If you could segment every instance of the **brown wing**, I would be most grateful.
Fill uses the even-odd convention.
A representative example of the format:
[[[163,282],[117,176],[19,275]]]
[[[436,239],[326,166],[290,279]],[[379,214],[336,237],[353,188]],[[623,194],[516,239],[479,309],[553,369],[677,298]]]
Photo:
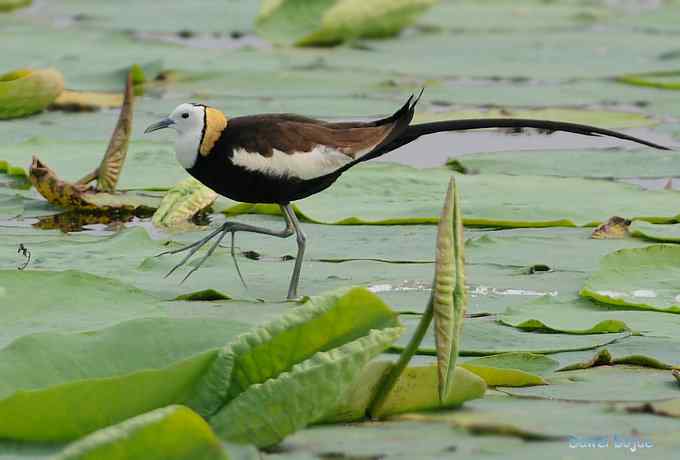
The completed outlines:
[[[234,149],[239,148],[268,157],[272,156],[274,149],[289,154],[302,154],[313,151],[317,146],[324,146],[347,155],[350,159],[355,160],[372,151],[390,139],[395,137],[407,127],[413,115],[411,97],[408,102],[390,117],[370,122],[329,122],[292,114],[265,114],[232,118],[222,136]]]

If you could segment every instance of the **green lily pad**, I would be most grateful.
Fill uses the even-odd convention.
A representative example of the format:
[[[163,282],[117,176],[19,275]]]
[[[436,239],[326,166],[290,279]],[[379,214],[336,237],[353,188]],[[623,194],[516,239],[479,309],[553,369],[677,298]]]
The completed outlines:
[[[0,0],[0,12],[6,12],[10,11],[30,5],[32,2],[32,0]]]
[[[441,409],[445,407],[456,407],[467,401],[485,396],[486,386],[482,380],[473,373],[459,367],[455,371],[453,389],[447,394],[447,398],[442,403],[437,392],[438,379],[436,368],[432,365],[419,365],[407,367],[400,376],[396,383],[387,396],[379,412],[371,415],[382,418],[392,415],[406,412],[435,409]],[[369,405],[374,398],[381,379],[390,368],[393,363],[382,361],[373,361],[367,365],[333,410],[322,419],[319,423],[340,423],[361,421],[366,418]]]
[[[581,295],[609,305],[618,306],[623,308],[649,310],[672,313],[680,313],[680,286],[677,282],[680,271],[680,246],[663,244],[633,249],[623,249],[610,254],[602,259],[600,270],[592,275],[581,290]]]
[[[512,352],[543,354],[549,354],[567,351],[590,350],[614,342],[629,335],[625,333],[598,335],[543,334],[519,331],[515,329],[484,318],[466,320],[462,334],[461,356],[484,356]],[[407,339],[415,327],[416,319],[406,317],[403,321],[407,328],[407,332],[394,343],[393,350],[401,351]],[[434,337],[430,329],[418,351],[421,354],[435,355]]]
[[[293,43],[299,46],[335,45],[345,41],[360,37],[379,38],[394,36],[403,28],[411,24],[418,16],[438,0],[371,0],[364,2],[353,0],[315,0],[311,2],[296,0],[267,0],[262,3],[261,10],[256,20],[256,26],[258,33],[267,38],[280,43]]]
[[[120,458],[137,458],[179,460],[199,459],[204,460],[228,460],[229,457],[222,444],[206,422],[197,414],[184,406],[167,406],[138,416],[94,433],[70,445],[55,458],[59,460],[76,460],[99,459],[104,460]]]
[[[561,372],[558,377],[553,378],[550,385],[519,388],[504,388],[503,391],[511,395],[520,396],[578,401],[654,401],[678,397],[678,389],[669,385],[668,371],[634,366],[621,365],[596,367],[588,369]]]
[[[558,361],[540,354],[517,352],[512,352],[465,360],[460,366],[483,378],[488,386],[523,386],[548,384],[542,377],[558,367]]]
[[[646,177],[653,178],[680,176],[680,165],[677,152],[648,150],[552,150],[481,153],[469,154],[456,157],[455,160],[470,173],[523,175],[530,174],[548,176],[602,178],[642,178]]]
[[[610,308],[606,305],[588,300],[565,296],[564,298],[544,297],[529,303],[510,307],[497,318],[501,323],[512,326],[525,331],[531,331],[555,333],[582,334],[617,333],[627,331],[632,331],[647,335],[680,338],[680,318],[672,315],[654,315],[647,312],[624,310],[617,308]]]
[[[496,434],[519,437],[528,441],[544,441],[525,444],[544,446],[548,440],[557,438],[561,439],[560,443],[574,452],[574,448],[569,446],[568,440],[572,442],[579,437],[605,437],[610,433],[616,433],[622,436],[630,433],[632,429],[637,430],[642,438],[646,438],[653,433],[677,434],[677,427],[672,419],[662,420],[642,414],[628,414],[622,411],[612,411],[611,406],[602,403],[576,404],[572,402],[525,398],[519,399],[500,394],[494,394],[467,404],[466,411],[433,414],[425,416],[421,416],[421,420],[433,422],[446,422],[473,433],[491,435]],[[606,449],[594,449],[601,455]],[[602,432],[602,426],[606,426],[606,432]],[[545,386],[534,389],[549,389]],[[562,415],[555,418],[556,412]],[[535,458],[541,458],[540,454]]]
[[[53,69],[44,69],[36,70],[22,69],[0,75],[0,119],[23,117],[43,110],[53,102],[63,89],[64,81],[61,73]]]
[[[641,238],[652,241],[672,243],[680,243],[680,224],[652,224],[648,222],[640,221],[635,221],[630,228],[630,232],[632,236]]]
[[[628,74],[620,76],[615,79],[619,82],[631,85],[669,90],[680,90],[680,71],[674,70],[669,71],[663,71],[635,74]]]
[[[511,177],[500,175],[460,175],[455,178],[461,191],[464,221],[466,225],[502,227],[532,227],[594,225],[606,220],[612,215],[665,222],[674,219],[678,212],[673,204],[676,191],[644,191],[633,185],[573,178],[554,178],[538,176]],[[309,222],[332,224],[412,224],[437,223],[441,196],[452,173],[444,168],[422,170],[398,165],[382,164],[359,166],[345,174],[330,189],[301,201],[295,205],[299,216]],[[273,205],[234,204],[224,211],[228,214],[252,213],[279,214],[278,208]],[[343,207],[334,206],[339,200],[343,202]]]

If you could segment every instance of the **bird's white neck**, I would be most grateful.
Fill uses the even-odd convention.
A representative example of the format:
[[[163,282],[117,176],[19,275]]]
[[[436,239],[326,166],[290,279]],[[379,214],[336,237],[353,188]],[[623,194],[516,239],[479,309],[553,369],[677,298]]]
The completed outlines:
[[[181,165],[186,169],[192,168],[195,164],[198,156],[202,133],[200,129],[196,130],[191,130],[184,132],[179,132],[176,138],[175,147],[176,158]]]

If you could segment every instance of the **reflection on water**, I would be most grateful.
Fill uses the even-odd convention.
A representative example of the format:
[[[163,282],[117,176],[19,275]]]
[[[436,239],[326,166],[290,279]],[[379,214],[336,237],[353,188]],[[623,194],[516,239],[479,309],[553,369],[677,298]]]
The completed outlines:
[[[92,229],[85,228],[86,226],[97,225],[103,226],[105,232],[109,232],[119,230],[127,223],[132,221],[136,216],[131,213],[115,213],[111,214],[97,213],[84,213],[72,211],[69,211],[53,215],[38,217],[36,222],[31,225],[35,228],[50,230],[57,229],[65,233],[74,232],[79,232]]]

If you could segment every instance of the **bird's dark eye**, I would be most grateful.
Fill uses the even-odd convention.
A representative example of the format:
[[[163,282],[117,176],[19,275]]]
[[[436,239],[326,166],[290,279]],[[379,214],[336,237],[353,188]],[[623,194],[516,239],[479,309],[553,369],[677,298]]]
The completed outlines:
[[[184,113],[180,116],[185,119],[189,117],[189,114],[188,113]]]

